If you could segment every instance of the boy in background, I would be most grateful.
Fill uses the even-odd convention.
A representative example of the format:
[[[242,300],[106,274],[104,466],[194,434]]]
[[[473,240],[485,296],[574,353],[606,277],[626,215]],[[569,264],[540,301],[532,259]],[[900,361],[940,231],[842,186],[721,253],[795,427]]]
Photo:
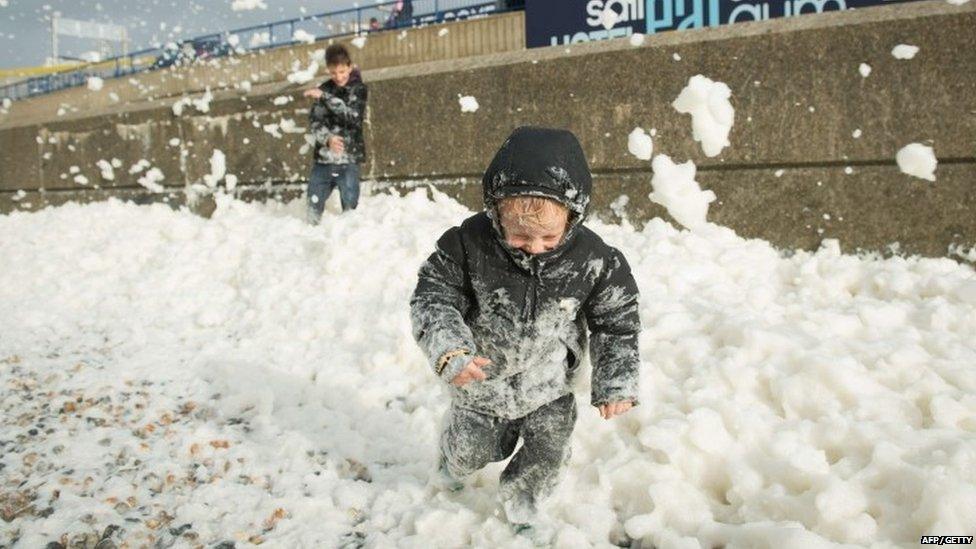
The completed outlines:
[[[367,98],[367,88],[362,80],[360,71],[353,67],[349,52],[343,45],[335,44],[328,47],[325,54],[327,70],[331,78],[318,87],[306,91],[304,95],[315,100],[310,111],[310,126],[315,142],[313,167],[309,179],[307,194],[307,216],[309,224],[318,225],[326,202],[334,188],[338,187],[343,211],[355,209],[358,204],[360,189],[360,165],[365,159],[365,148],[363,128]]]

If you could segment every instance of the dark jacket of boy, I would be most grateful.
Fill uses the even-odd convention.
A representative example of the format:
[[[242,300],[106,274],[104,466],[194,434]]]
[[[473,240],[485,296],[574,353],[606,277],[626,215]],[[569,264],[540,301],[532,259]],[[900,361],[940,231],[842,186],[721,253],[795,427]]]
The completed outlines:
[[[437,373],[449,383],[473,356],[484,356],[493,362],[483,369],[488,379],[450,388],[455,406],[514,420],[570,392],[588,343],[587,326],[590,331],[589,349],[592,365],[591,402],[593,406],[628,400],[637,405],[639,312],[637,287],[624,256],[583,225],[593,185],[583,152],[574,135],[568,131],[526,127],[517,129],[496,155],[483,178],[484,210],[445,232],[437,242],[437,249],[422,266],[411,304],[413,332]],[[496,206],[501,197],[532,194],[554,199],[569,207],[572,220],[562,243],[552,251],[531,256],[506,244],[497,216]],[[463,348],[469,353],[452,359],[441,368],[441,356]]]
[[[339,164],[360,163],[364,162],[366,149],[363,133],[363,127],[368,91],[358,69],[353,69],[345,86],[339,87],[330,78],[318,87],[324,92],[321,97],[313,103],[310,112],[310,126],[315,139],[314,160],[319,163]],[[343,139],[346,152],[338,154],[330,150],[326,145],[327,138],[337,136]]]

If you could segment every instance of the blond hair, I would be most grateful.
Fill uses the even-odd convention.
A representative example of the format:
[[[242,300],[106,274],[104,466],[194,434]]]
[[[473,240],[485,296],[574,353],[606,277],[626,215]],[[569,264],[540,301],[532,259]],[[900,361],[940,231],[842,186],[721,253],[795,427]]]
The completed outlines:
[[[536,196],[513,196],[502,198],[498,204],[498,212],[500,217],[499,222],[511,223],[521,227],[533,229],[551,229],[557,222],[569,223],[569,210],[565,205],[551,198]]]

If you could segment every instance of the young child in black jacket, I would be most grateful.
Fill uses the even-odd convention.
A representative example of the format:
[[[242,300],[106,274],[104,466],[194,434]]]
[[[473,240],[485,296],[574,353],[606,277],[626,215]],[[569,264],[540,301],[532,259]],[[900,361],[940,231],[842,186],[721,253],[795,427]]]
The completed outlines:
[[[497,153],[483,177],[485,211],[448,230],[437,242],[437,249],[422,266],[410,306],[414,336],[431,361],[435,373],[450,386],[452,400],[440,441],[442,472],[455,482],[491,462],[509,458],[521,437],[523,445],[501,474],[500,494],[507,519],[519,530],[543,528],[537,516],[537,503],[551,493],[569,456],[569,438],[577,415],[572,385],[588,342],[592,367],[591,402],[607,420],[637,405],[639,316],[637,287],[624,256],[583,225],[591,192],[591,175],[578,139],[569,131],[529,127],[517,128]]]

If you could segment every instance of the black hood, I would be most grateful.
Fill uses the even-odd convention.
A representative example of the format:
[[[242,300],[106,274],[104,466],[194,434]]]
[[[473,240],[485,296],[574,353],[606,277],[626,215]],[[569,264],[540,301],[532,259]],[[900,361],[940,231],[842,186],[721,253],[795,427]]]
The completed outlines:
[[[592,190],[592,179],[582,147],[574,134],[566,130],[524,126],[516,129],[504,143],[494,157],[483,177],[484,202],[486,211],[492,212],[501,198],[519,195],[532,195],[549,197],[566,205],[578,221],[585,217]]]
[[[551,198],[565,205],[571,211],[571,220],[562,243],[572,240],[586,215],[592,190],[592,179],[584,153],[576,136],[568,130],[523,126],[514,130],[495,155],[483,177],[483,194],[486,213],[490,218],[498,240],[519,264],[529,268],[531,257],[507,245],[504,239],[497,214],[497,203],[502,198],[512,196],[541,196]],[[540,254],[540,258],[558,253],[554,251]]]

